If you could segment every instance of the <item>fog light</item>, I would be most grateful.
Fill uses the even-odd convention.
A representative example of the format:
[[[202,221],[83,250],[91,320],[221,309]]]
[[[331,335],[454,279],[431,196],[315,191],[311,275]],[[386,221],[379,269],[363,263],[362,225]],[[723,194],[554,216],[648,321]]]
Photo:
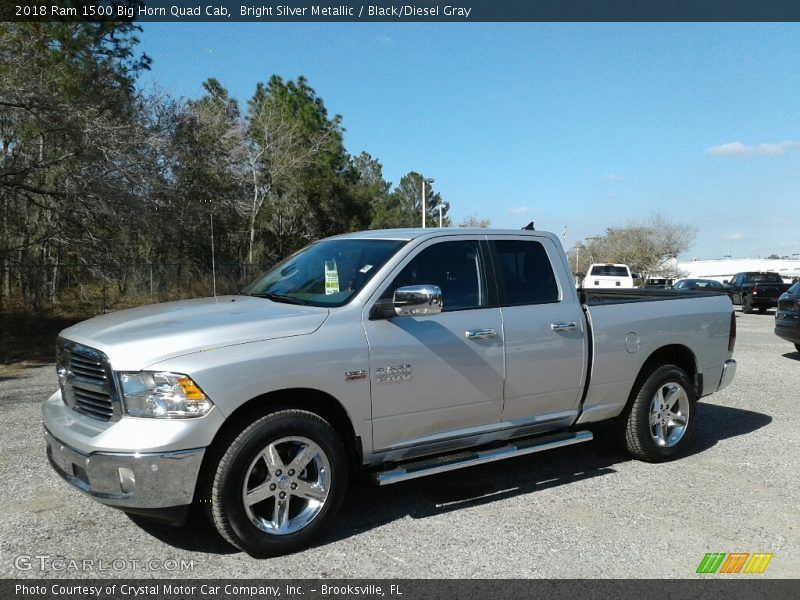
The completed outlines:
[[[126,467],[119,467],[119,473],[120,487],[123,493],[129,493],[133,492],[135,485],[135,474],[132,468]]]

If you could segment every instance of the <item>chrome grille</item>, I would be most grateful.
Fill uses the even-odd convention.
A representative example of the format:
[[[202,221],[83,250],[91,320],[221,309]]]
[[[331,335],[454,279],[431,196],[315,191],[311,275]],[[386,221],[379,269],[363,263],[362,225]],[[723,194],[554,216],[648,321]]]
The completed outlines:
[[[60,338],[57,343],[57,368],[62,395],[65,403],[75,411],[96,419],[105,421],[116,420],[120,413],[115,386],[107,357],[100,351],[72,342]]]

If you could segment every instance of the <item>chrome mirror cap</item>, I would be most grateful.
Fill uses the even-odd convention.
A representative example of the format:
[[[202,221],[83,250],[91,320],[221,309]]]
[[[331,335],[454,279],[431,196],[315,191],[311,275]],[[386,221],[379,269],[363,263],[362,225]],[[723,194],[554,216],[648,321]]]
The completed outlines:
[[[393,302],[395,312],[397,316],[410,316],[433,315],[441,313],[443,306],[443,301],[441,289],[437,286],[433,285],[417,285],[398,288],[394,293]]]

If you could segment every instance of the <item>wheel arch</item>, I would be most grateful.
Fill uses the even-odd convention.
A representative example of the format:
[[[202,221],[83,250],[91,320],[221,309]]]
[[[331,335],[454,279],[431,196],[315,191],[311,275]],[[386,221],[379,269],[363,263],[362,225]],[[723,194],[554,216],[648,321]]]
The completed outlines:
[[[216,459],[222,454],[241,430],[260,417],[275,410],[286,409],[306,410],[326,420],[340,436],[344,444],[351,467],[356,468],[361,466],[363,451],[360,439],[356,434],[350,416],[340,401],[328,393],[317,389],[297,387],[277,390],[259,395],[245,402],[229,415],[222,426],[217,432],[204,457],[200,480],[204,477],[210,464],[215,464]]]
[[[679,344],[671,344],[653,351],[643,364],[632,386],[625,409],[629,409],[638,391],[650,373],[661,365],[672,364],[681,368],[693,383],[696,398],[700,398],[703,394],[703,379],[702,374],[699,370],[696,357],[689,347]]]

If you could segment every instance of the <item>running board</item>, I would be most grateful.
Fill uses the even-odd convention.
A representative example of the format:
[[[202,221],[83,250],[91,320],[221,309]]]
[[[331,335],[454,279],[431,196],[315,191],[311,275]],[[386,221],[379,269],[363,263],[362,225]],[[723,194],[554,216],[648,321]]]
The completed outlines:
[[[511,444],[497,448],[493,448],[477,451],[469,451],[406,463],[390,470],[378,472],[373,475],[374,482],[381,486],[426,476],[534,453],[593,440],[592,432],[586,431],[578,431],[518,440]]]

